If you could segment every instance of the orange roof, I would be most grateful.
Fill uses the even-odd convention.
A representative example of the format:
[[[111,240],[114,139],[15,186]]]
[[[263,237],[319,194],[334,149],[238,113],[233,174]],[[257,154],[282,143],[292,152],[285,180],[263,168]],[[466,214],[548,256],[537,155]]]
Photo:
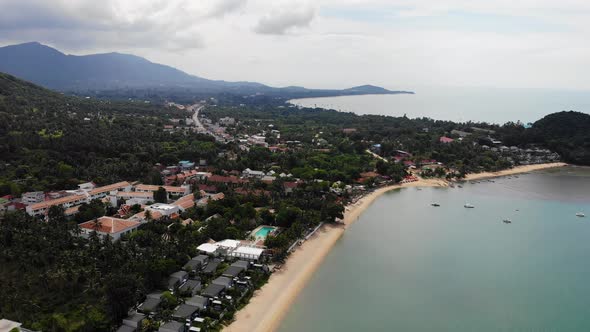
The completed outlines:
[[[135,221],[128,220],[110,217],[100,217],[97,223],[93,220],[85,222],[79,225],[80,227],[85,229],[94,230],[98,232],[112,234],[118,233],[124,231],[128,229],[134,228],[140,225],[140,223]]]
[[[179,192],[183,193],[186,192],[186,189],[182,187],[174,186],[166,186],[152,185],[140,184],[135,187],[137,192],[138,191],[150,191],[154,192],[158,190],[161,186],[162,187],[168,192]]]
[[[157,211],[150,211],[151,217],[153,220],[157,220],[161,218],[163,216],[162,213],[161,213]],[[145,215],[146,211],[142,211],[129,218],[132,219],[137,219],[137,218],[141,219],[145,219]]]
[[[66,216],[70,216],[75,214],[79,211],[80,207],[80,205],[79,205],[72,207],[65,210],[64,213]]]
[[[116,195],[118,197],[130,197],[149,198],[153,198],[153,192],[117,192]]]
[[[72,202],[79,200],[85,200],[87,196],[83,195],[70,195],[72,196],[67,196],[51,200],[49,200],[38,203],[33,204],[30,206],[32,210],[37,210],[57,205],[60,205]]]
[[[122,189],[131,185],[130,183],[126,181],[122,181],[117,183],[101,187],[98,187],[90,191],[89,194],[92,195],[100,194],[106,192],[110,192],[110,191]]]
[[[195,205],[194,198],[194,194],[191,194],[184,196],[179,199],[173,203],[171,204],[176,205],[184,209],[187,209],[194,206]]]

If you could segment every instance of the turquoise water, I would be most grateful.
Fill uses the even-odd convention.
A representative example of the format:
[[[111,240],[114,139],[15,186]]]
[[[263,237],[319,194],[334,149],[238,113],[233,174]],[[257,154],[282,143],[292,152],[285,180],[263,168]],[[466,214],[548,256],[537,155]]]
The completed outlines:
[[[463,188],[409,188],[388,193],[377,200],[344,235],[331,252],[296,301],[280,327],[281,332],[308,331],[590,331],[590,218],[579,218],[574,215],[581,210],[590,216],[590,169],[566,168],[561,170],[536,173],[475,184],[465,183]],[[474,209],[463,208],[465,201],[475,205]],[[501,223],[504,218],[512,218],[513,224]],[[430,202],[439,202],[441,207],[431,207]]]
[[[265,238],[266,238],[267,235],[275,229],[276,228],[272,227],[265,226],[258,230],[255,234],[256,237]]]
[[[519,120],[525,123],[533,122],[548,114],[565,110],[572,110],[590,113],[590,93],[586,91],[539,89],[477,88],[424,87],[416,87],[414,95],[403,94],[399,95],[374,95],[295,99],[293,103],[309,107],[320,107],[352,112],[360,114],[372,114],[396,116],[406,115],[411,118],[421,117],[464,122],[469,120],[496,123],[502,123]]]

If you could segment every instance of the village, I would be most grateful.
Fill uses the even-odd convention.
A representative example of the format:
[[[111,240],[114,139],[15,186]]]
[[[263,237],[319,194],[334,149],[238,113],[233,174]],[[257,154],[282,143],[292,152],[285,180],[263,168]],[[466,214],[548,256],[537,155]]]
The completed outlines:
[[[316,232],[324,222],[309,223],[295,233],[291,231],[293,220],[300,218],[288,207],[277,213],[274,208],[280,201],[295,194],[305,197],[305,191],[313,190],[317,198],[335,197],[334,206],[353,204],[366,194],[381,186],[418,181],[422,178],[437,177],[452,181],[460,180],[460,170],[434,159],[426,159],[403,150],[397,150],[384,154],[381,143],[372,141],[365,154],[372,166],[356,174],[352,181],[346,179],[326,181],[316,169],[298,176],[266,160],[260,169],[223,169],[203,158],[194,161],[182,160],[175,164],[155,164],[152,169],[159,174],[159,185],[125,181],[99,186],[92,182],[80,183],[77,189],[25,192],[19,197],[7,196],[0,198],[1,211],[23,210],[32,217],[47,221],[53,211],[62,211],[65,218],[78,221],[79,236],[86,238],[96,236],[113,241],[126,241],[144,225],[160,221],[171,227],[197,226],[200,233],[217,220],[228,219],[218,207],[229,197],[239,197],[253,208],[259,216],[255,222],[230,218],[229,227],[246,222],[234,238],[210,239],[201,243],[192,243],[197,255],[186,261],[181,269],[169,275],[167,282],[149,293],[129,311],[118,330],[122,332],[145,331],[178,332],[215,330],[266,281],[272,271],[279,269],[286,255]],[[310,142],[284,139],[273,123],[255,128],[243,126],[238,130],[239,121],[232,117],[221,117],[215,122],[200,114],[206,104],[201,103],[188,106],[169,104],[190,114],[186,119],[173,119],[163,127],[163,131],[192,131],[213,136],[218,144],[232,143],[238,150],[224,149],[217,156],[227,160],[236,160],[239,154],[261,149],[273,155],[309,150],[320,155],[330,153],[332,146],[323,131],[313,134]],[[559,155],[545,149],[523,149],[513,146],[507,147],[487,133],[483,141],[468,139],[472,133],[454,130],[438,138],[439,145],[470,144],[476,149],[497,154],[513,166],[559,161]],[[87,220],[80,220],[81,211],[94,204],[105,206],[107,213]],[[329,217],[323,216],[324,220],[339,223],[343,209],[336,208]],[[346,137],[357,132],[356,128],[345,128],[337,131]],[[289,222],[281,226],[278,214],[290,214]],[[265,224],[261,214],[270,215],[275,224]],[[212,204],[217,212],[204,214],[197,211],[207,211]]]

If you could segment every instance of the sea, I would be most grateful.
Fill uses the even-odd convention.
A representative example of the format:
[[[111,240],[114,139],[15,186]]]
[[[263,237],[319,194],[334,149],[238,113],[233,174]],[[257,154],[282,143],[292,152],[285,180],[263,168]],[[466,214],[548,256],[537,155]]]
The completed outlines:
[[[568,167],[461,184],[463,188],[406,188],[389,192],[378,198],[343,235],[296,300],[278,330],[282,332],[319,331],[466,331],[590,331],[590,168]],[[579,212],[585,212],[586,218],[575,216]],[[464,208],[465,203],[473,204],[474,208]],[[434,202],[439,203],[440,207],[430,206]],[[503,219],[510,219],[512,223],[504,223]]]
[[[295,99],[289,102],[298,105],[308,107],[318,107],[362,114],[371,114],[395,116],[406,116],[410,118],[417,118],[426,117],[438,120],[449,120],[457,122],[465,122],[469,121],[501,124],[511,121],[515,122],[520,121],[525,124],[535,121],[548,114],[565,110],[572,110],[586,113],[590,113],[590,91],[574,90],[489,88],[474,87],[468,88],[460,87],[416,87],[413,94],[346,96],[317,98]]]

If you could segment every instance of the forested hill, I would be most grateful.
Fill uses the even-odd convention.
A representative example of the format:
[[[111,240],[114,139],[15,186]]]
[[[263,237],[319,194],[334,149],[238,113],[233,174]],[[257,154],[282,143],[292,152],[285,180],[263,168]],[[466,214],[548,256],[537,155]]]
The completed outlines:
[[[192,95],[203,94],[231,93],[242,95],[263,94],[288,98],[316,97],[346,95],[409,93],[401,91],[392,91],[379,87],[367,85],[342,90],[334,89],[310,89],[299,87],[276,88],[253,82],[231,82],[207,79],[189,74],[172,67],[151,62],[146,59],[133,55],[117,53],[94,54],[81,56],[65,54],[53,48],[36,42],[0,47],[0,72],[5,72],[46,87],[62,91],[81,93],[96,93],[96,91],[107,91],[149,89],[171,93],[189,91]]]
[[[9,75],[0,73],[0,154],[2,158],[0,165],[0,195],[18,194],[23,191],[74,188],[79,182],[92,180],[102,184],[112,183],[119,180],[135,180],[140,179],[151,182],[150,172],[156,162],[176,162],[183,159],[214,158],[217,154],[217,147],[211,137],[188,132],[164,132],[163,127],[172,118],[182,119],[187,117],[187,112],[171,108],[165,108],[138,102],[121,103],[91,100],[65,96],[28,83]],[[159,179],[157,172],[154,179]]]
[[[564,111],[548,115],[534,123],[533,127],[529,130],[529,134],[532,140],[545,146],[559,153],[565,161],[579,164],[590,165],[590,115],[585,113],[570,111],[568,112]]]

